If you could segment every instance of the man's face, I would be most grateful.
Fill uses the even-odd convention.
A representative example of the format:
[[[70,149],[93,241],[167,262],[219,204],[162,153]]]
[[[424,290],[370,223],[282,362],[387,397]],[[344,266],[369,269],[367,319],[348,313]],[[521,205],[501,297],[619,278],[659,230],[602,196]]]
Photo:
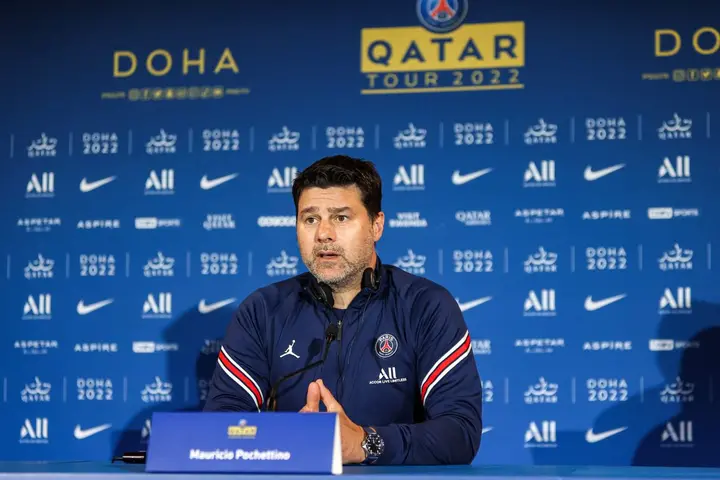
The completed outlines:
[[[345,287],[355,280],[368,266],[374,251],[374,243],[381,238],[383,226],[383,213],[372,223],[362,202],[359,189],[354,186],[350,187],[314,188],[306,189],[301,195],[298,202],[297,237],[301,256],[309,271],[316,276],[318,280],[334,287]]]

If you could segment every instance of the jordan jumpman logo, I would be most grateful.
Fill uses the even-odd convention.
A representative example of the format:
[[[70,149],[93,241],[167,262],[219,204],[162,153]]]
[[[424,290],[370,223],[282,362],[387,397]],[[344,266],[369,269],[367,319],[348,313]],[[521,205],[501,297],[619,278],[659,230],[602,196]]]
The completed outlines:
[[[291,355],[299,359],[299,356],[294,353],[293,350],[292,350],[295,343],[295,340],[292,340],[292,341],[289,345],[285,351],[280,357],[281,358],[287,355]]]

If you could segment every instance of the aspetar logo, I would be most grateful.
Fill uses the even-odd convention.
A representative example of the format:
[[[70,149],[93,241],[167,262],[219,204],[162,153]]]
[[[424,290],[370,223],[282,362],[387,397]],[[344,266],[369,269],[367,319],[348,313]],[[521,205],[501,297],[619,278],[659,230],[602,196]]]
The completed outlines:
[[[509,89],[519,89],[524,87],[520,74],[525,64],[525,24],[521,21],[486,23],[464,23],[469,11],[468,0],[416,0],[416,10],[419,26],[403,26],[384,28],[365,28],[361,30],[361,71],[365,78],[361,94],[381,94],[447,92]]]
[[[703,26],[693,30],[665,28],[654,30],[653,44],[654,48],[654,57],[658,59],[657,64],[662,66],[655,72],[646,72],[640,77],[644,80],[669,80],[676,83],[697,82],[720,81],[720,63],[717,59],[713,62],[711,57],[720,51],[720,32],[717,28],[710,26]],[[677,55],[684,59],[692,59],[700,61],[700,67],[695,66],[689,67],[676,60]],[[692,62],[697,66],[697,62]]]
[[[126,90],[101,92],[101,99],[120,99],[134,101],[150,101],[194,99],[218,99],[232,96],[249,94],[249,87],[236,85],[238,75],[242,74],[237,59],[230,48],[217,48],[193,47],[174,50],[159,48],[146,51],[116,50],[112,52],[112,78],[126,80],[138,86]],[[159,79],[157,85],[147,85],[149,79]],[[185,85],[178,85],[177,79],[182,79]],[[223,81],[233,82],[228,85],[222,85]]]

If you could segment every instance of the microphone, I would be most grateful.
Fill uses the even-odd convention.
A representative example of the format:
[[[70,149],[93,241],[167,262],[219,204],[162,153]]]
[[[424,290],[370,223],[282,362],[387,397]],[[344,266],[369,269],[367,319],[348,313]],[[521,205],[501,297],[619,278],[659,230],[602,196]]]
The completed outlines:
[[[322,359],[312,363],[300,369],[286,375],[277,380],[269,393],[266,405],[266,411],[276,411],[277,391],[280,385],[285,381],[291,378],[314,368],[324,363],[327,357],[331,343],[339,337],[339,329],[337,324],[330,324],[325,331],[325,345]]]
[[[125,463],[142,464],[146,463],[146,451],[137,451],[133,452],[127,452],[120,456],[116,456],[112,458],[112,464],[116,461],[121,461]]]
[[[325,345],[322,359],[308,365],[296,371],[290,373],[282,377],[274,384],[268,397],[266,411],[275,411],[276,407],[277,391],[280,385],[286,380],[316,367],[324,363],[327,357],[331,343],[338,338],[340,329],[337,324],[330,324],[325,331]],[[134,452],[127,452],[120,456],[116,456],[112,458],[112,462],[121,461],[125,463],[144,464],[146,461],[146,451],[136,451]]]

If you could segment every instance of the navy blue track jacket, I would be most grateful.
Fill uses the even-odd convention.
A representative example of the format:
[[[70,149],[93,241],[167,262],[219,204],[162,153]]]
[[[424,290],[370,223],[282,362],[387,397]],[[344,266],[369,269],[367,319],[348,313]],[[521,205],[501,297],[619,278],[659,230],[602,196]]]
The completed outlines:
[[[308,383],[320,377],[354,423],[375,428],[385,441],[385,451],[376,464],[470,464],[479,448],[482,426],[482,396],[481,383],[472,350],[469,332],[457,302],[445,288],[427,279],[413,275],[391,265],[383,265],[378,290],[364,288],[345,310],[331,309],[313,297],[308,290],[310,272],[257,289],[241,303],[227,329],[204,408],[205,411],[264,411],[268,393],[277,379],[322,358],[326,327],[341,320],[340,338],[332,343],[325,364],[283,382],[278,391],[276,411],[298,411],[305,405]]]

